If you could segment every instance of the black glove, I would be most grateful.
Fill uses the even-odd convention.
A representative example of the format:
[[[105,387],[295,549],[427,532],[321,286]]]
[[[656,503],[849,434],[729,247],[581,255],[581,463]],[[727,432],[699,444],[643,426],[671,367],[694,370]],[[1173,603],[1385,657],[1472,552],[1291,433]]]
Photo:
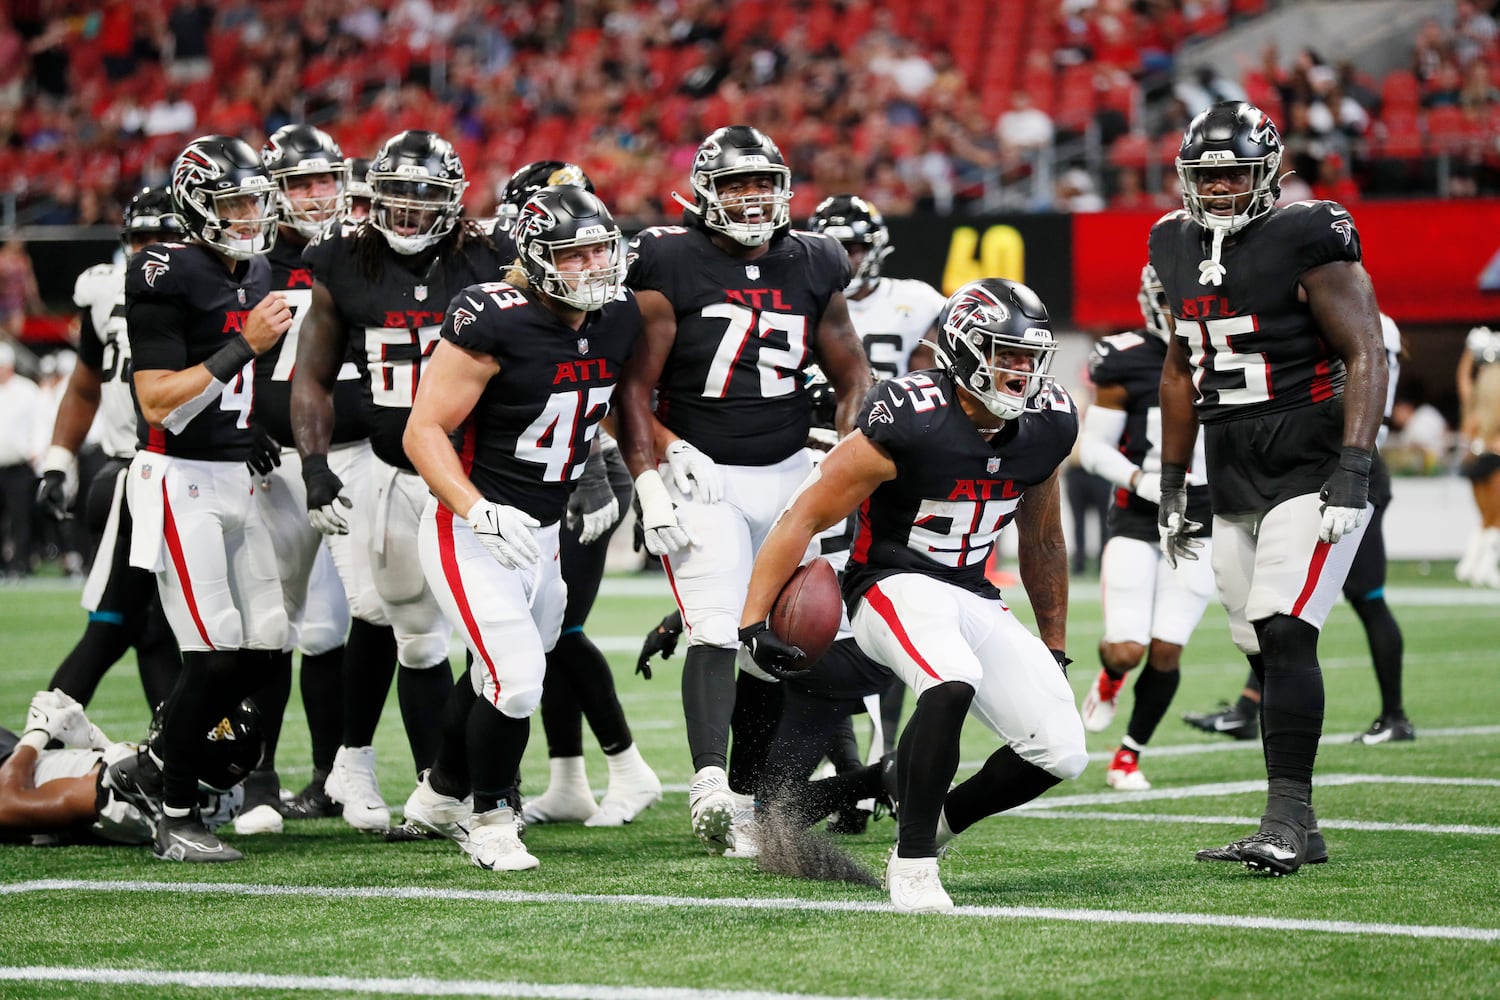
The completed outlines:
[[[674,655],[677,643],[683,630],[683,621],[680,612],[673,612],[664,618],[647,636],[643,644],[635,671],[649,681],[652,677],[651,657],[658,654],[665,660]]]
[[[581,475],[568,499],[565,511],[565,523],[568,528],[577,532],[581,543],[587,545],[599,540],[619,521],[622,511],[609,481],[606,463],[602,451],[595,451],[587,460]]]
[[[255,435],[250,454],[246,461],[247,466],[254,475],[263,477],[269,475],[273,470],[281,465],[281,446],[270,433],[262,429],[256,429]]]
[[[783,678],[788,674],[802,671],[808,666],[805,653],[798,647],[783,640],[771,630],[768,622],[762,621],[740,629],[738,635],[740,640],[747,648],[756,664],[767,673],[775,677]]]
[[[48,470],[43,472],[37,491],[36,503],[45,515],[56,521],[63,521],[70,517],[66,492],[66,473],[58,470]]]
[[[1058,649],[1049,649],[1049,651],[1055,659],[1065,678],[1067,677],[1067,667],[1074,661],[1066,655],[1065,651]]]
[[[344,486],[341,480],[329,467],[326,454],[311,454],[304,457],[302,463],[302,474],[306,490],[309,521],[322,533],[340,535],[349,533],[349,526],[343,512],[351,508],[352,503],[343,493]]]
[[[1179,559],[1196,560],[1198,556],[1195,550],[1203,546],[1201,540],[1189,537],[1203,526],[1187,518],[1186,466],[1164,463],[1160,475],[1161,498],[1158,509],[1158,522],[1161,551],[1171,567],[1175,569]]]

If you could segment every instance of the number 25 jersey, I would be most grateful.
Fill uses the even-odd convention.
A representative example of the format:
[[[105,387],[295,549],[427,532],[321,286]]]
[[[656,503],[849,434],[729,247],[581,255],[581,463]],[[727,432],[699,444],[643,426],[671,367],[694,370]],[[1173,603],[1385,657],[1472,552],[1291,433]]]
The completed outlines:
[[[987,596],[999,596],[985,576],[985,566],[1001,531],[1013,518],[1026,489],[1046,481],[1071,452],[1078,430],[1078,414],[1067,392],[1055,384],[1033,399],[1021,416],[990,437],[985,437],[960,407],[955,384],[945,373],[929,369],[877,384],[866,397],[856,427],[888,453],[898,468],[897,477],[880,485],[859,507],[856,539],[843,578],[844,594],[851,608],[864,591],[884,577],[914,571]]]
[[[1341,358],[1325,343],[1306,303],[1298,301],[1298,279],[1307,270],[1335,261],[1360,261],[1361,242],[1348,211],[1333,201],[1309,201],[1276,208],[1224,240],[1220,260],[1224,271],[1221,284],[1203,283],[1201,266],[1210,259],[1212,234],[1183,211],[1171,212],[1156,223],[1149,236],[1150,259],[1163,283],[1176,328],[1192,366],[1198,416],[1203,423],[1248,417],[1321,403],[1342,395],[1346,372]]]
[[[753,260],[738,259],[718,248],[701,228],[676,226],[648,228],[631,241],[628,283],[632,289],[659,291],[673,306],[677,321],[676,337],[659,379],[656,416],[661,423],[718,462],[759,467],[782,461],[804,447],[810,425],[812,408],[800,373],[812,360],[818,327],[828,303],[848,282],[850,266],[841,244],[820,234],[792,231],[773,240],[767,253]]]

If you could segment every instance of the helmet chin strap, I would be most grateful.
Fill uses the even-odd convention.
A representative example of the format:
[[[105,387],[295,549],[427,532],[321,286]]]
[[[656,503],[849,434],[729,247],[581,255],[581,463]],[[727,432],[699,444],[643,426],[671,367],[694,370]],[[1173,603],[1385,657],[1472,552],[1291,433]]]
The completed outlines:
[[[1223,228],[1214,228],[1213,233],[1213,241],[1209,260],[1200,261],[1199,267],[1200,275],[1199,280],[1202,285],[1220,286],[1228,270],[1221,264],[1221,251],[1227,230]]]

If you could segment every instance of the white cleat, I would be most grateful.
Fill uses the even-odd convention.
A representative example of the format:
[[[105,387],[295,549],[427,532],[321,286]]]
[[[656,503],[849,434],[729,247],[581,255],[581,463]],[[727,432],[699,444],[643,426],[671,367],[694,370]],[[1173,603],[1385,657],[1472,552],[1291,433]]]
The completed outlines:
[[[742,804],[736,809],[731,822],[729,837],[730,849],[724,852],[724,858],[756,859],[759,853],[758,829],[753,801],[748,804]]]
[[[630,823],[648,808],[660,802],[662,798],[662,786],[658,777],[641,756],[637,747],[633,743],[628,749],[606,758],[610,771],[609,786],[595,813],[584,822],[586,827],[615,827]]]
[[[340,747],[323,789],[329,798],[343,806],[343,818],[355,829],[370,832],[384,832],[390,827],[390,812],[381,793],[375,771],[375,755],[373,746],[360,747]]]
[[[1117,681],[1102,669],[1094,682],[1090,686],[1080,709],[1080,714],[1086,730],[1092,732],[1101,732],[1108,728],[1116,714],[1119,695],[1124,683],[1123,677]]]
[[[423,771],[416,787],[405,803],[404,812],[405,821],[422,830],[460,842],[466,838],[473,820],[471,803],[444,795],[433,790],[429,781],[430,771]]]
[[[539,867],[539,860],[528,852],[519,836],[515,813],[510,807],[500,807],[474,817],[467,837],[460,841],[461,847],[475,865],[487,870],[504,871],[532,870]]]
[[[740,798],[731,791],[723,768],[711,766],[700,769],[695,775],[689,789],[689,803],[693,832],[711,853],[721,854],[733,847],[730,837],[736,812],[743,808]]]
[[[261,804],[239,815],[232,823],[233,831],[237,835],[276,834],[282,833],[284,828],[283,817],[272,805]]]
[[[1106,772],[1106,782],[1110,788],[1123,791],[1148,791],[1152,786],[1138,767],[1138,754],[1127,747],[1121,747],[1116,752]]]
[[[583,822],[594,816],[598,808],[587,778],[584,757],[568,757],[549,759],[550,775],[549,786],[543,794],[525,802],[522,812],[525,823],[532,824]]]
[[[937,858],[899,858],[893,850],[886,866],[885,881],[894,908],[901,913],[946,913],[954,910],[955,905],[940,882]]]

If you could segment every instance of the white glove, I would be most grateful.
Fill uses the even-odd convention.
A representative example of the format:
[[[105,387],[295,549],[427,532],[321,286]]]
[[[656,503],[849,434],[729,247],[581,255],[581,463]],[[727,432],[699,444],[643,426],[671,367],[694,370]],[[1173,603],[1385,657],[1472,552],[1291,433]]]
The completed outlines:
[[[635,479],[635,488],[641,507],[641,522],[646,548],[651,555],[662,556],[699,542],[678,519],[676,508],[657,470],[648,470]]]
[[[319,532],[326,535],[348,535],[349,525],[344,512],[352,507],[352,502],[341,493],[330,503],[308,511],[309,522]]]
[[[1366,513],[1365,508],[1338,507],[1328,506],[1323,509],[1320,522],[1319,539],[1324,542],[1337,543],[1341,538],[1357,529],[1363,521]]]
[[[476,537],[503,567],[511,569],[534,565],[540,557],[540,550],[531,531],[541,523],[520,509],[506,505],[498,505],[482,497],[472,505],[465,517]]]
[[[1159,505],[1161,501],[1160,475],[1156,473],[1143,472],[1138,478],[1134,490],[1135,494],[1150,503]]]
[[[621,514],[617,497],[611,496],[605,506],[593,511],[577,511],[570,505],[567,511],[567,526],[578,529],[580,542],[585,545],[592,544],[609,531],[619,521]]]
[[[665,453],[675,485],[684,496],[693,496],[701,503],[717,503],[723,496],[722,472],[714,461],[685,440],[679,439],[667,446]]]
[[[57,740],[69,747],[84,749],[107,745],[102,732],[90,722],[78,702],[60,690],[37,692],[29,706],[24,736],[34,733],[45,734],[46,741]]]

